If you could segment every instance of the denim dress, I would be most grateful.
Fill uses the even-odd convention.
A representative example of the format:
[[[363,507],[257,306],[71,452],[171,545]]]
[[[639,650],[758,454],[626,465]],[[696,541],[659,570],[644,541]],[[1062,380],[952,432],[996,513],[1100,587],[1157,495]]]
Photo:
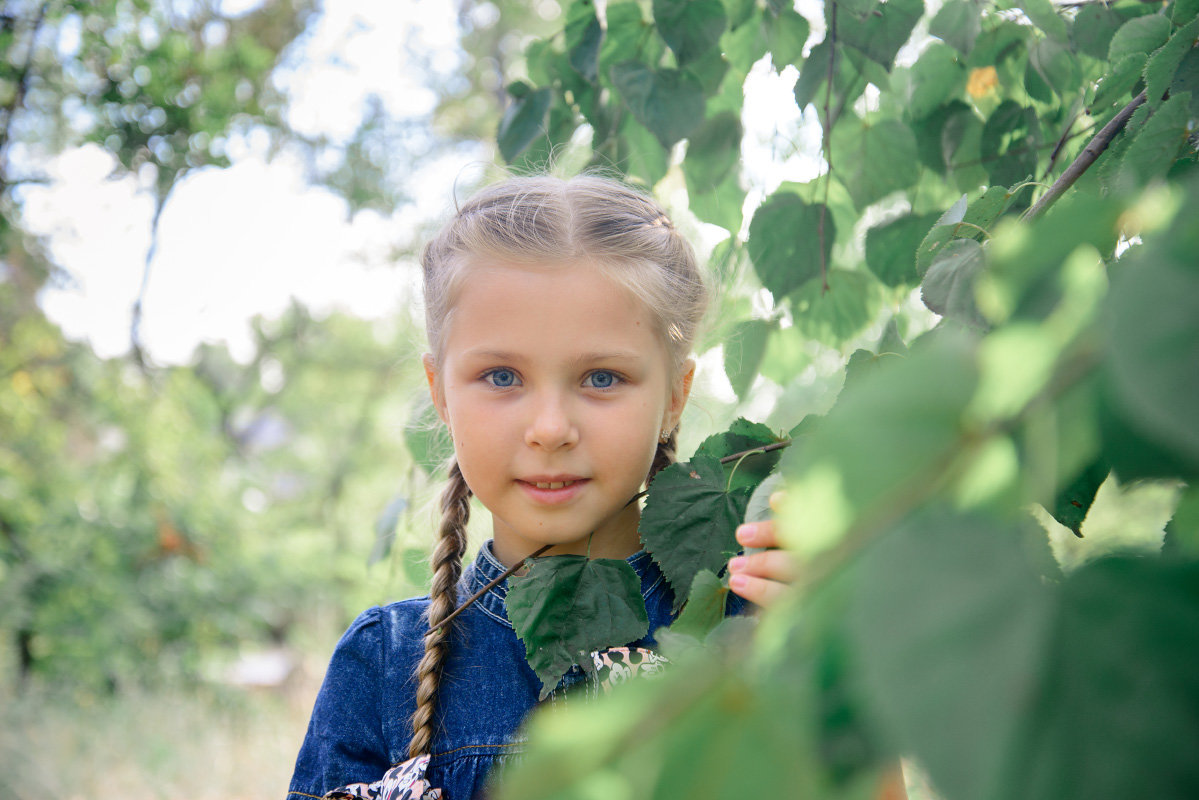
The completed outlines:
[[[407,759],[412,717],[415,711],[416,667],[422,656],[428,596],[369,609],[355,620],[338,643],[325,676],[294,771],[287,800],[319,797],[338,786],[378,780],[388,769]],[[538,701],[540,682],[526,661],[524,649],[505,613],[506,580],[490,590],[454,621],[449,655],[440,683],[427,778],[432,786],[442,788],[448,800],[469,800],[481,794],[491,767],[524,747],[518,728]],[[640,552],[627,559],[640,578],[652,634],[629,646],[654,647],[653,630],[670,624],[673,593],[647,552]],[[505,571],[487,542],[464,572],[458,591],[460,603]],[[565,675],[554,694],[587,679],[577,664]],[[740,613],[744,604],[733,596],[728,613]]]

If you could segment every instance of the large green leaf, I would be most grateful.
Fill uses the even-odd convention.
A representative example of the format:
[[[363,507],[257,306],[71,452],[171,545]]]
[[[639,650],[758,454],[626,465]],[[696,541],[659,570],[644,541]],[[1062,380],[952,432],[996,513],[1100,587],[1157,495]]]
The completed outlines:
[[[591,559],[584,556],[564,555],[544,557],[533,561],[526,577],[510,577],[506,600],[507,615],[525,646],[527,659],[541,681],[543,699],[555,688],[564,674],[575,664],[590,666],[589,655],[592,651],[614,646],[622,646],[638,640],[648,633],[648,619],[637,574],[626,561],[613,559]]]
[[[967,76],[953,49],[946,45],[935,42],[928,46],[912,68],[911,79],[911,95],[908,107],[912,119],[921,119],[941,107],[960,94],[966,83]]]
[[[806,336],[830,346],[838,347],[864,330],[875,317],[881,302],[878,283],[865,271],[834,269],[827,273],[827,289],[818,277],[811,279],[791,296],[795,327]]]
[[[985,260],[981,244],[972,239],[957,239],[948,243],[933,260],[927,271],[921,284],[921,295],[926,306],[934,312],[965,326],[982,329],[986,328],[986,321],[979,312],[974,297],[978,277],[985,267]]]
[[[1040,138],[1040,129],[1035,110],[1030,107],[1025,107],[1012,100],[1004,100],[988,118],[984,126],[981,142],[981,154],[994,185],[1008,186],[1024,180],[1036,173],[1038,159],[1037,148]]]
[[[919,161],[915,137],[910,128],[897,119],[868,120],[850,117],[839,121],[832,134],[832,149],[833,175],[845,185],[858,209],[862,209],[895,191],[911,187],[919,177]]]
[[[668,68],[651,68],[637,61],[624,61],[612,67],[611,78],[625,103],[636,119],[652,132],[664,148],[669,148],[678,141],[690,135],[702,123],[704,115],[704,94],[699,81],[688,73]]]
[[[762,30],[768,49],[772,56],[772,62],[775,70],[780,71],[786,66],[800,61],[803,54],[803,49],[810,32],[810,26],[806,18],[799,14],[790,5],[786,5],[775,15],[768,12],[763,21]]]
[[[1114,63],[1123,57],[1132,54],[1149,54],[1165,43],[1169,37],[1171,29],[1170,21],[1166,17],[1159,15],[1150,15],[1133,19],[1124,23],[1114,34],[1109,45],[1108,60]]]
[[[571,66],[587,81],[595,82],[598,76],[599,56],[604,35],[592,0],[576,0],[568,13],[565,29],[566,44]]]
[[[1116,275],[1104,317],[1107,359],[1106,369],[1111,394],[1118,411],[1163,448],[1174,452],[1188,470],[1182,477],[1193,479],[1199,475],[1199,369],[1193,367],[1199,363],[1199,272],[1173,264],[1160,250],[1143,253]],[[1192,219],[1184,208],[1178,219]]]
[[[1053,40],[1064,43],[1068,38],[1068,28],[1062,17],[1058,15],[1057,10],[1051,0],[1019,0],[1018,5],[1028,16],[1031,21]]]
[[[929,33],[940,38],[964,55],[969,54],[981,30],[981,4],[975,0],[957,0],[944,3],[930,22]]]
[[[832,214],[825,210],[823,217],[823,252],[820,232],[823,206],[808,204],[793,192],[781,191],[770,197],[759,207],[750,223],[747,249],[757,274],[763,285],[777,298],[785,296],[811,278],[820,274],[822,261],[827,264],[835,236]]]
[[[501,120],[497,134],[497,143],[502,157],[509,162],[514,160],[545,132],[547,115],[552,101],[552,90],[546,88],[531,90],[525,85],[519,82],[509,87],[509,94],[514,98]]]
[[[747,320],[737,325],[729,339],[724,343],[724,370],[737,397],[745,399],[757,375],[769,335],[777,326],[776,322],[764,320]]]
[[[729,593],[728,586],[712,572],[705,569],[698,572],[693,581],[688,600],[677,619],[670,627],[670,632],[689,636],[701,640],[725,618],[725,608]]]
[[[874,12],[859,18],[852,14],[838,14],[837,33],[839,41],[858,50],[890,72],[897,53],[907,41],[924,10],[923,0],[889,0],[877,6]],[[829,3],[830,8],[835,4]]]
[[[1071,29],[1071,39],[1075,49],[1096,59],[1107,60],[1112,37],[1126,20],[1105,3],[1085,4],[1078,12]]]
[[[875,370],[843,389],[837,403],[799,449],[792,447],[784,455],[780,467],[789,478],[789,490],[780,519],[780,529],[788,544],[803,553],[823,550],[836,542],[856,521],[888,513],[928,487],[951,464],[964,436],[961,417],[975,390],[978,374],[967,341],[950,333],[924,345],[914,346],[906,357],[884,359]]]
[[[1199,635],[1199,568],[1193,563],[1172,563],[1140,558],[1102,559],[1078,569],[1057,586],[1046,584],[1027,565],[1017,531],[982,517],[932,511],[908,521],[867,553],[861,565],[851,623],[853,653],[872,705],[902,751],[914,754],[946,796],[967,800],[1018,797],[1028,800],[1087,800],[1141,796],[1183,798],[1199,786],[1199,764],[1191,756],[1199,746],[1199,674],[1193,667]]]
[[[686,600],[696,573],[704,568],[718,574],[724,569],[729,558],[740,550],[733,533],[743,517],[750,493],[745,487],[728,490],[726,472],[717,458],[697,453],[691,461],[670,465],[658,473],[651,484],[639,527],[642,543],[662,570],[674,593],[674,607],[679,609]]]
[[[731,112],[722,112],[705,120],[703,124],[691,137],[688,143],[686,157],[683,163],[683,169],[689,192],[693,196],[710,191],[727,177],[740,160],[743,129],[739,116]]]
[[[681,67],[695,60],[712,49],[719,40],[727,25],[725,10],[721,0],[653,0],[653,14],[658,33],[675,54],[677,63]]]
[[[1172,96],[1157,109],[1139,131],[1129,132],[1133,137],[1121,159],[1116,185],[1122,190],[1141,187],[1152,180],[1164,176],[1173,165],[1181,149],[1186,146],[1190,120],[1190,95],[1186,93]]]
[[[920,279],[916,266],[916,251],[937,220],[937,214],[913,214],[909,213],[881,225],[870,228],[866,231],[865,246],[866,264],[874,275],[884,284],[894,287],[915,285]]]
[[[1153,109],[1161,104],[1171,86],[1179,67],[1187,55],[1194,50],[1195,43],[1199,35],[1199,17],[1174,33],[1168,42],[1151,55],[1146,65],[1144,74],[1147,102]],[[1180,93],[1176,89],[1172,94]]]

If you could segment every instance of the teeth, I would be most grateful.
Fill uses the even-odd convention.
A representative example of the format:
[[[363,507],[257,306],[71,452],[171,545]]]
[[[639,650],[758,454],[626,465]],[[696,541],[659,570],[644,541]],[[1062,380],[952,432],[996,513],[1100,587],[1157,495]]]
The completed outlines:
[[[563,481],[561,482],[537,482],[533,485],[540,489],[559,489],[573,484],[576,481]]]

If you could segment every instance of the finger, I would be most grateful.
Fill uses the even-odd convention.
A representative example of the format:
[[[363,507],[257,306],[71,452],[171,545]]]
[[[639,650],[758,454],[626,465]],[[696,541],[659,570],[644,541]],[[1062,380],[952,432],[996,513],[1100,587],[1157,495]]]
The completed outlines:
[[[736,531],[736,540],[744,547],[778,547],[778,542],[773,521],[765,521],[741,524]]]
[[[741,574],[768,579],[774,581],[786,583],[793,582],[798,576],[798,570],[794,559],[788,552],[781,550],[768,550],[736,557],[730,560],[729,565],[730,574],[736,575]]]
[[[734,593],[759,606],[765,607],[774,603],[787,589],[787,585],[779,582],[746,574],[736,574],[730,577],[730,588]]]

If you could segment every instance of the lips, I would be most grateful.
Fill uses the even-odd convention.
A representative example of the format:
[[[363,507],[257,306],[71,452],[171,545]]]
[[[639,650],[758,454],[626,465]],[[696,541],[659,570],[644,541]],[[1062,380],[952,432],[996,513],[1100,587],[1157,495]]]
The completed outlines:
[[[588,480],[576,475],[536,475],[516,481],[532,499],[541,504],[556,504],[566,502],[579,493]]]

